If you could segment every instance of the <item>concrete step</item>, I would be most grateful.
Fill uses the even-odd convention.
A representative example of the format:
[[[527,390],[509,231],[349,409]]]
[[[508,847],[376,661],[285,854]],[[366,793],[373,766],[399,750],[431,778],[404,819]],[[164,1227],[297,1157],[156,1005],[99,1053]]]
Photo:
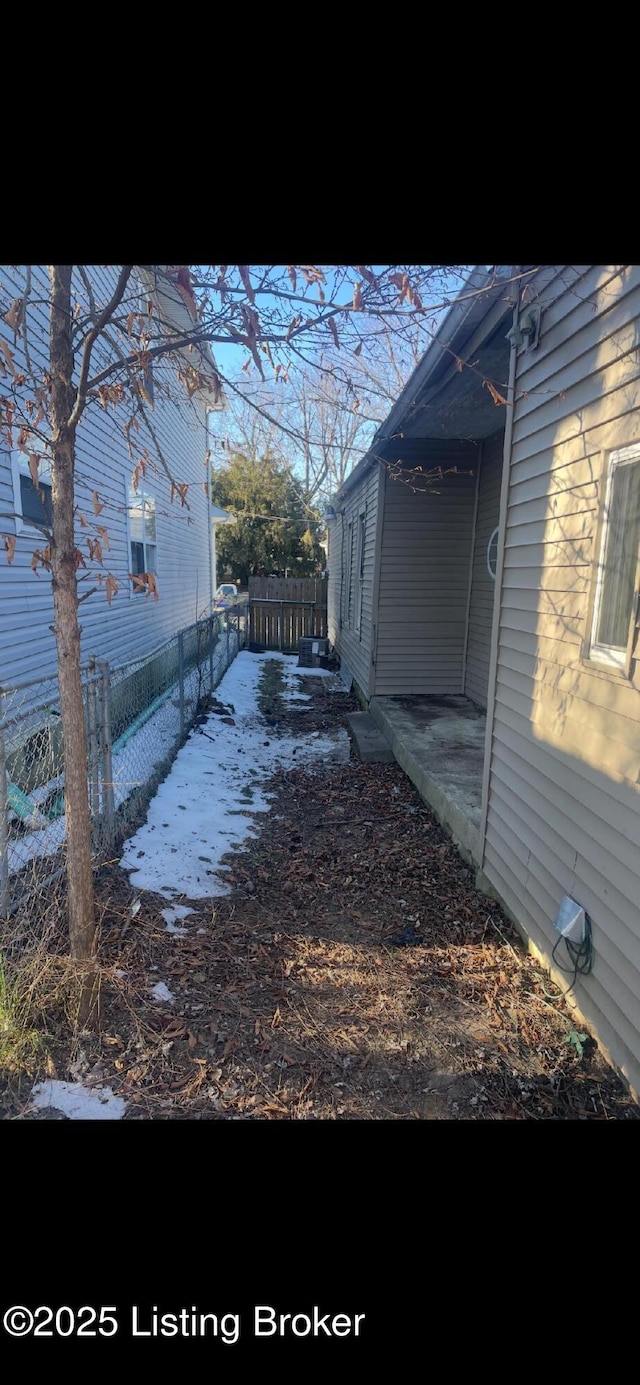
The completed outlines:
[[[348,714],[346,720],[351,733],[360,759],[366,763],[384,763],[393,762],[395,757],[388,741],[368,712],[358,712]]]

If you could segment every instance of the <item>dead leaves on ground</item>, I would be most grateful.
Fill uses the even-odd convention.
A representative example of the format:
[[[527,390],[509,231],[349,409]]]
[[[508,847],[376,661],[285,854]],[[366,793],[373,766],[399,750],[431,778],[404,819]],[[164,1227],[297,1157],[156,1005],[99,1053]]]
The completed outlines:
[[[341,1120],[638,1118],[638,1111],[592,1045],[581,1052],[566,1039],[574,1019],[543,993],[544,977],[494,903],[478,893],[471,874],[397,766],[351,763],[322,770],[291,769],[274,775],[272,811],[246,849],[228,854],[225,873],[230,895],[195,903],[181,938],[168,933],[159,914],[163,902],[148,894],[122,940],[122,923],[130,918],[131,888],[119,869],[105,870],[99,880],[99,909],[114,922],[103,943],[105,1028],[96,1045],[96,1074],[128,1098],[127,1119]],[[324,693],[320,680],[310,678],[301,686],[313,699],[304,712],[305,733],[341,725],[352,700]],[[277,714],[277,730],[302,732],[299,712],[284,708]],[[389,940],[409,924],[416,946],[392,946]],[[174,999],[158,1004],[150,988],[163,978]]]

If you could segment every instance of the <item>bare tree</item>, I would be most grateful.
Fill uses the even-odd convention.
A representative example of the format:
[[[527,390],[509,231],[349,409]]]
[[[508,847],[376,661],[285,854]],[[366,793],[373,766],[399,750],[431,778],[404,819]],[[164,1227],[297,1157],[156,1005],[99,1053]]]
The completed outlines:
[[[296,374],[289,384],[286,394],[266,385],[234,397],[224,424],[223,450],[231,456],[238,450],[247,456],[277,456],[288,464],[298,477],[307,506],[315,508],[336,490],[368,447],[373,432],[371,420],[360,413],[330,372],[310,366],[305,373]]]

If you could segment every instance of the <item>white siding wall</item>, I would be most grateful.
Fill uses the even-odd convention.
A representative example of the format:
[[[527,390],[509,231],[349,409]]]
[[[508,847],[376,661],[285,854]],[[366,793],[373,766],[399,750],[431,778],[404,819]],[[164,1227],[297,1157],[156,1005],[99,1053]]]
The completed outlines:
[[[486,707],[489,670],[489,662],[495,591],[495,582],[490,575],[487,563],[487,547],[492,534],[498,524],[503,458],[504,430],[500,430],[483,442],[479,482],[474,546],[472,583],[470,605],[466,671],[464,692],[479,706]]]
[[[331,524],[329,546],[328,630],[330,641],[366,698],[371,695],[371,660],[374,638],[373,607],[376,531],[380,490],[383,471],[376,463],[364,473],[359,483],[346,493],[343,501],[336,501],[337,519]],[[365,516],[364,572],[361,597],[362,618],[357,631],[357,608],[360,595],[357,565],[359,517],[363,511]]]
[[[76,504],[90,522],[93,518],[92,495],[95,488],[104,507],[97,521],[108,529],[111,551],[104,553],[105,571],[111,571],[121,588],[109,608],[102,586],[82,604],[80,612],[83,656],[95,654],[116,664],[145,654],[201,613],[210,602],[209,547],[204,459],[207,445],[203,408],[185,400],[179,405],[161,397],[164,381],[178,398],[179,386],[169,365],[155,367],[155,407],[150,419],[173,478],[188,484],[187,509],[169,501],[170,483],[161,467],[147,477],[157,496],[157,578],[160,601],[131,592],[126,510],[127,486],[139,449],[146,444],[155,459],[154,443],[142,432],[131,432],[135,461],[129,457],[122,427],[132,410],[90,405],[77,432]],[[32,551],[47,541],[36,531],[32,534],[17,534],[14,562],[10,567],[0,549],[0,684],[6,686],[21,679],[50,675],[55,669],[55,642],[50,628],[53,617],[49,575],[41,571],[37,578],[30,569]],[[0,451],[0,533],[16,533],[9,453]],[[44,346],[48,325],[46,304],[32,317],[29,344],[32,360],[45,364]],[[96,531],[77,526],[78,545],[87,558],[87,571],[80,586],[80,594],[97,585],[98,565],[90,563],[85,540]],[[97,301],[105,302],[115,278],[115,269],[96,268],[90,272]],[[22,283],[11,266],[2,268],[2,280],[7,298],[22,293]],[[19,366],[22,342],[15,343],[6,324],[0,324]],[[34,290],[45,300],[49,289],[45,277],[35,279]],[[8,377],[0,380],[0,394],[8,394]]]
[[[378,633],[376,653],[375,695],[426,694],[461,694],[462,684],[478,448],[470,444],[425,443],[425,466],[457,466],[471,474],[445,475],[428,494],[415,493],[406,482],[386,479],[381,546]]]
[[[563,893],[581,902],[591,920],[595,953],[594,973],[576,986],[576,1001],[629,1081],[640,1091],[640,678],[636,661],[631,681],[587,666],[581,659],[581,640],[585,634],[598,508],[602,492],[603,451],[640,441],[640,267],[548,267],[541,282],[542,328],[538,350],[519,353],[501,607],[495,711],[484,870],[536,945],[548,955],[557,937],[552,925]]]

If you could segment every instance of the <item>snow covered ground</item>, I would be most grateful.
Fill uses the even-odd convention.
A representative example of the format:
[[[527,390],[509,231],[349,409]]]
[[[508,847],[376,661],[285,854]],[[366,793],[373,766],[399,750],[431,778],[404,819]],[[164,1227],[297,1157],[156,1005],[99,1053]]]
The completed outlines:
[[[115,745],[112,762],[115,808],[119,808],[134,791],[147,781],[170,756],[180,736],[180,718],[177,686],[168,691],[165,702],[136,729],[126,732]],[[10,840],[8,847],[9,874],[15,874],[33,859],[55,855],[66,840],[66,817],[64,813],[52,820],[43,819],[40,828],[24,832]],[[191,715],[199,694],[200,672],[195,668],[185,675],[184,692],[187,713]],[[226,646],[221,643],[214,652],[214,679],[218,675],[226,654]],[[62,778],[32,793],[33,802],[39,803],[49,791],[63,784]]]
[[[145,824],[125,844],[121,864],[129,871],[132,887],[156,892],[170,901],[180,894],[192,899],[227,893],[228,887],[216,872],[222,857],[232,846],[243,843],[256,829],[252,814],[268,812],[269,798],[263,785],[278,767],[349,760],[349,738],[342,728],[331,735],[305,734],[303,715],[298,736],[273,736],[258,707],[259,680],[267,659],[281,660],[285,681],[284,699],[303,713],[310,699],[300,691],[299,676],[323,676],[330,691],[345,692],[337,677],[322,669],[298,669],[297,657],[272,653],[256,655],[244,651],[236,658],[216,690],[216,699],[228,709],[233,726],[214,713],[193,730],[151,803]],[[37,1084],[32,1091],[32,1108],[55,1107],[72,1120],[122,1119],[127,1104],[108,1087],[88,1087],[80,1080],[73,1082],[49,1081]],[[189,906],[173,903],[159,912],[177,942],[188,933]],[[149,740],[155,720],[154,716],[137,734],[148,748],[149,765],[154,763],[162,741],[160,725],[156,741]],[[170,1004],[175,996],[161,979],[149,989],[157,1004]]]
[[[170,900],[180,895],[193,899],[225,894],[229,888],[217,872],[223,854],[256,833],[253,814],[268,812],[269,800],[263,784],[277,769],[330,760],[345,762],[349,757],[349,739],[344,729],[330,735],[273,736],[259,710],[257,700],[260,675],[267,660],[277,659],[283,666],[287,699],[295,699],[302,713],[306,700],[299,690],[299,676],[319,676],[329,680],[328,686],[344,691],[333,674],[321,669],[298,669],[297,657],[275,653],[253,654],[243,651],[234,661],[216,691],[217,700],[225,705],[234,724],[226,724],[219,715],[210,714],[204,724],[194,728],[150,805],[145,824],[126,842],[121,862],[134,888],[154,891]]]

